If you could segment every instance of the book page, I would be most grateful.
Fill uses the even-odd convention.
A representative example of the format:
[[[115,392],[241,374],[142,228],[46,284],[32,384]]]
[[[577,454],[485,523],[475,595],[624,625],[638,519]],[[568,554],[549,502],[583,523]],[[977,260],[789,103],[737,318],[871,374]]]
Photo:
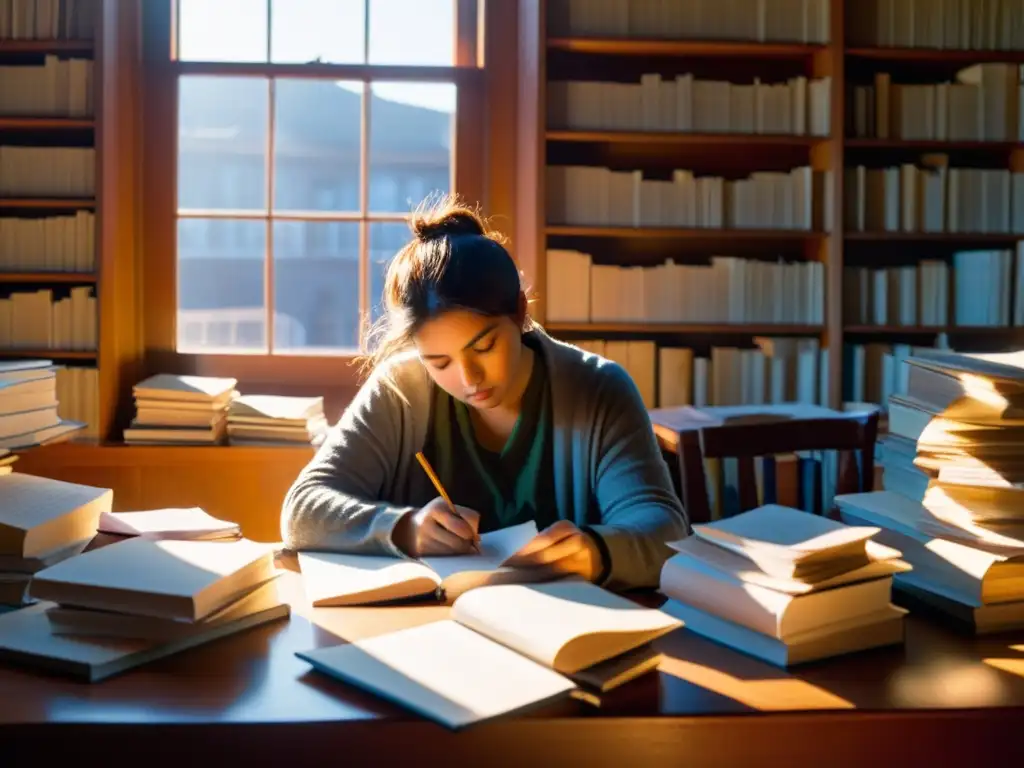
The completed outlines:
[[[509,584],[481,587],[458,597],[453,606],[452,617],[457,621],[559,672],[570,674],[640,646],[680,626],[681,622],[658,610],[646,608],[580,578],[542,584]]]
[[[443,620],[345,644],[295,654],[321,672],[362,688],[453,729],[469,725],[567,695],[575,686],[570,680],[450,620]]]
[[[728,549],[761,565],[763,560],[798,563],[812,559],[824,559],[842,554],[852,554],[851,549],[862,553],[865,542],[878,532],[878,528],[849,526],[823,517],[780,505],[770,504],[712,523],[693,526],[695,535],[708,542]]]
[[[123,535],[139,535],[153,537],[183,538],[196,538],[212,533],[222,532],[229,533],[239,531],[239,526],[235,523],[227,522],[213,517],[200,508],[174,508],[129,512],[105,512],[100,516],[99,531]]]
[[[318,607],[355,605],[394,600],[430,594],[435,590],[440,580],[430,567],[418,561],[387,556],[358,555],[324,552],[312,552],[302,551],[298,555],[305,593],[312,605]]]
[[[455,574],[466,572],[493,571],[498,569],[538,534],[535,521],[529,521],[522,524],[482,534],[479,554],[473,554],[449,556],[434,556],[421,558],[423,562],[432,568],[442,580]]]

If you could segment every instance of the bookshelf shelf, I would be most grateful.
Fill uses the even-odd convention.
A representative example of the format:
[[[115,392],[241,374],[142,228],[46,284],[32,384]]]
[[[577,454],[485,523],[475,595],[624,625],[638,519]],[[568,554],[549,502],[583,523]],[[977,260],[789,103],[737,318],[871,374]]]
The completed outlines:
[[[0,272],[0,284],[52,283],[69,284],[69,283],[88,284],[97,282],[97,276],[93,273],[58,272],[54,271],[46,271],[42,272]]]
[[[0,209],[29,209],[52,210],[68,210],[91,209],[96,207],[96,200],[92,198],[0,198]]]
[[[973,245],[1008,245],[1024,238],[1024,234],[1002,233],[929,232],[911,232],[874,231],[870,232],[845,232],[844,237],[847,241],[856,242],[888,242],[886,241],[913,243],[941,243],[958,244],[966,246]]]
[[[56,54],[76,54],[86,56],[92,56],[95,50],[95,43],[91,40],[4,39],[0,39],[0,55],[29,53]]]
[[[98,355],[96,350],[82,351],[43,349],[0,349],[0,358],[33,358],[63,361],[91,361],[96,359]]]
[[[629,227],[556,225],[545,226],[545,233],[550,236],[573,237],[672,239],[685,240],[714,240],[718,241],[745,240],[802,241],[817,240],[827,236],[823,233],[803,230],[792,230],[730,229],[706,227],[702,228]]]
[[[90,118],[46,117],[31,117],[27,116],[11,117],[0,116],[0,130],[9,131],[60,131],[91,130],[95,129],[95,121]]]
[[[672,56],[730,57],[804,59],[826,50],[826,46],[779,43],[762,43],[754,41],[690,41],[632,38],[557,37],[548,39],[547,46],[550,50],[566,51],[577,53],[635,56]]]
[[[543,325],[547,330],[559,333],[624,333],[647,334],[729,334],[745,336],[766,334],[779,335],[811,335],[820,334],[824,329],[822,325],[759,324],[726,323],[716,324],[692,323],[609,323],[599,322],[587,323],[553,322]]]
[[[918,48],[876,47],[852,47],[846,49],[845,54],[847,58],[881,61],[948,64],[957,63],[965,64],[998,62],[1007,63],[1024,63],[1024,50],[982,50]]]
[[[961,141],[855,138],[844,138],[844,146],[848,148],[867,149],[949,152],[962,151],[976,151],[1009,152],[1024,149],[1024,143],[1005,141]]]
[[[845,333],[869,335],[873,334],[884,335],[934,335],[945,333],[950,335],[967,334],[974,336],[1004,336],[1024,332],[1024,327],[1016,326],[885,326],[863,325],[848,325],[844,327]]]
[[[800,135],[777,135],[730,133],[685,133],[621,131],[547,130],[546,135],[547,141],[634,144],[693,145],[703,147],[728,146],[759,147],[809,147],[828,141],[828,137]]]

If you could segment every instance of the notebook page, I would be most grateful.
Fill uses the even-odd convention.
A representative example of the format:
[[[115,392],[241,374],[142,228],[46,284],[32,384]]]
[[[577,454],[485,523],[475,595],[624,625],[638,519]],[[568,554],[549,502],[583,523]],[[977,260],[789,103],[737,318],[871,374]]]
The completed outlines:
[[[482,587],[460,596],[453,605],[452,618],[482,634],[486,635],[543,664],[564,673],[569,674],[637,647],[680,626],[681,622],[658,610],[646,608],[580,578],[542,584],[507,584]]]
[[[442,580],[454,574],[475,571],[493,571],[499,568],[538,534],[535,521],[528,521],[522,524],[482,534],[479,554],[425,557],[421,560],[434,570]]]
[[[358,555],[323,552],[299,552],[298,557],[306,596],[314,606],[345,606],[430,594],[440,581],[429,566],[417,561],[387,556]]]
[[[443,620],[346,644],[296,654],[321,672],[362,688],[454,729],[512,712],[565,695],[576,687],[570,680],[450,620]]]

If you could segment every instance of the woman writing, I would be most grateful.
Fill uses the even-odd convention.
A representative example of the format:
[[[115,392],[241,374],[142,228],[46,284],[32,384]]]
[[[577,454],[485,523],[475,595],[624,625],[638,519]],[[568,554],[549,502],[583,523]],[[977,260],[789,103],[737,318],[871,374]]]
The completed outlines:
[[[685,537],[688,527],[633,379],[619,365],[553,339],[528,320],[526,300],[514,260],[472,210],[449,203],[433,212],[412,217],[413,239],[394,257],[385,280],[385,333],[374,351],[370,376],[314,458],[287,493],[282,514],[282,539],[291,548],[405,556],[459,554],[472,551],[479,533],[533,520],[541,532],[512,564],[575,574],[613,589],[657,586],[662,564],[671,553],[665,543]],[[415,457],[422,451],[455,504],[454,509],[441,499]]]

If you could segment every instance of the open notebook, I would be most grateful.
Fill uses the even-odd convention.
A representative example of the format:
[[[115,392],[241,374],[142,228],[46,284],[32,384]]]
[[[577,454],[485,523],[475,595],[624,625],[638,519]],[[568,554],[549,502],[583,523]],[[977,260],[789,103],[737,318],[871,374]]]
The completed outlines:
[[[508,584],[485,586],[465,593],[453,603],[451,618],[347,644],[297,653],[317,670],[372,692],[451,728],[458,728],[572,695],[577,688],[576,676],[583,678],[598,665],[628,653],[681,626],[682,622],[656,609],[645,608],[579,578],[543,584]]]
[[[451,600],[470,589],[487,584],[520,583],[549,578],[548,572],[541,568],[517,569],[503,565],[537,535],[536,523],[530,521],[520,525],[482,534],[479,553],[455,556],[438,556],[409,559],[386,556],[359,555],[319,552],[300,552],[298,556],[305,592],[312,605],[317,607],[344,606],[377,603],[434,595],[439,599]]]

